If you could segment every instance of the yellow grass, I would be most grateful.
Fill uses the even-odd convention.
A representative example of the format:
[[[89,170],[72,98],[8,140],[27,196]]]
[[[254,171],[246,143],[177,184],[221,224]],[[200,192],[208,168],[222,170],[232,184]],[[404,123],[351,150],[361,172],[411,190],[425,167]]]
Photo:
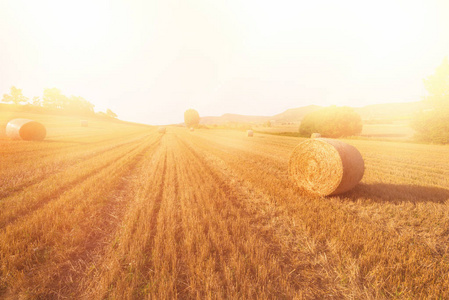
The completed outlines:
[[[258,134],[249,140],[243,132],[222,130],[197,130],[194,135],[184,128],[170,127],[165,135],[157,134],[157,128],[90,120],[87,128],[79,127],[79,118],[41,117],[49,132],[44,142],[13,141],[0,136],[0,298],[13,299],[65,298],[80,299],[201,299],[332,298],[371,299],[396,298],[400,299],[449,298],[449,147],[360,140],[346,142],[358,148],[365,160],[366,170],[362,182],[349,193],[326,198],[302,195],[288,177],[288,162],[291,151],[302,140],[297,138]],[[0,113],[0,126],[7,118]]]

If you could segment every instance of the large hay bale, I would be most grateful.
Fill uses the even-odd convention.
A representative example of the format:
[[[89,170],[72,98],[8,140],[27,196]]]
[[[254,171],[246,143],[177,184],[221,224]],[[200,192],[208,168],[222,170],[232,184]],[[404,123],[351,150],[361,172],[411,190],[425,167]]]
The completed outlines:
[[[190,132],[193,132],[194,130],[194,128],[192,126],[190,129]]]
[[[88,121],[86,120],[81,120],[80,123],[81,127],[88,127]]]
[[[302,189],[311,194],[323,196],[339,194],[350,190],[362,179],[364,172],[364,161],[359,151],[353,146],[337,140],[321,138],[307,140],[296,146],[291,155],[289,163],[289,173],[294,182]]]
[[[319,133],[312,133],[311,136],[311,138],[320,138],[321,136],[321,134]]]
[[[253,130],[247,130],[247,136],[249,137],[253,137],[254,133]]]
[[[166,127],[159,127],[158,130],[159,133],[164,134],[166,133]]]
[[[6,135],[11,138],[15,139],[30,140],[40,141],[45,139],[46,135],[46,128],[40,123],[32,120],[26,119],[14,119],[9,121],[6,127]]]

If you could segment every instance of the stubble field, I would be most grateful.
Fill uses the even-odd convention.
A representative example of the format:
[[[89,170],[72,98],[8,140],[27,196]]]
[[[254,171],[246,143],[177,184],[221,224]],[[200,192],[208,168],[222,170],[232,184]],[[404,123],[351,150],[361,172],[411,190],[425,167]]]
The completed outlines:
[[[310,197],[301,193],[288,177],[288,162],[291,151],[302,140],[298,138],[258,134],[251,138],[238,131],[203,129],[192,132],[180,127],[168,127],[165,135],[157,133],[157,128],[92,120],[87,128],[79,127],[79,120],[56,117],[42,120],[48,127],[48,138],[42,142],[12,141],[0,135],[0,298],[46,299],[50,298],[97,299],[294,299],[329,298],[346,299],[400,299],[449,299],[449,147],[445,146],[359,140],[346,140],[360,150],[365,162],[365,175],[361,183],[349,193],[332,197]],[[6,117],[0,116],[3,126]]]

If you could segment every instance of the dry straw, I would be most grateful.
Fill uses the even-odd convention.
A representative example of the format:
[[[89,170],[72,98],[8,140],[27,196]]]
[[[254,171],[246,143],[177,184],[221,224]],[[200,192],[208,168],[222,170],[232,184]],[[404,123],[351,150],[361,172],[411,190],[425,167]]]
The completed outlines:
[[[194,130],[193,126],[192,128],[191,126],[190,131],[193,132]]]
[[[166,127],[159,127],[158,130],[159,133],[165,134],[166,132]]]
[[[339,194],[350,190],[362,179],[364,172],[364,161],[359,151],[354,147],[343,142],[337,140],[321,138],[307,140],[296,146],[291,155],[289,163],[289,171],[290,177],[294,180],[301,189],[311,194],[323,196]]]
[[[88,127],[88,121],[86,120],[81,120],[80,123],[81,127]]]
[[[15,139],[30,140],[40,141],[45,139],[46,135],[46,128],[40,123],[32,120],[26,119],[14,119],[9,121],[6,127],[6,135],[11,138]]]
[[[312,133],[311,136],[311,138],[320,138],[321,136],[321,134],[319,133]]]
[[[254,133],[253,130],[247,130],[247,136],[249,137],[253,137]]]

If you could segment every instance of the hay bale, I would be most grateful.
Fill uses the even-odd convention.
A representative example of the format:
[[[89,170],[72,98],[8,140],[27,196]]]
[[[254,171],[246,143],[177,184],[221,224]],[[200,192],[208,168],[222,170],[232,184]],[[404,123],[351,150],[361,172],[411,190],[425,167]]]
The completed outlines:
[[[307,140],[296,146],[291,155],[289,163],[289,174],[292,180],[303,190],[311,194],[323,196],[339,194],[350,190],[362,179],[364,172],[364,161],[359,151],[353,146],[337,140],[321,138]]]
[[[321,136],[321,134],[319,133],[312,133],[311,136],[311,138],[320,138]]]
[[[13,139],[32,140],[39,141],[44,140],[46,136],[46,128],[40,123],[32,120],[26,119],[14,119],[9,121],[6,127],[6,135]]]
[[[253,137],[254,133],[253,130],[247,130],[247,136],[249,137]]]
[[[164,134],[166,133],[166,127],[159,127],[158,130],[159,133]]]
[[[194,128],[192,126],[190,129],[190,132],[193,132],[194,130]]]
[[[88,121],[86,120],[81,120],[80,123],[81,127],[88,127]]]

